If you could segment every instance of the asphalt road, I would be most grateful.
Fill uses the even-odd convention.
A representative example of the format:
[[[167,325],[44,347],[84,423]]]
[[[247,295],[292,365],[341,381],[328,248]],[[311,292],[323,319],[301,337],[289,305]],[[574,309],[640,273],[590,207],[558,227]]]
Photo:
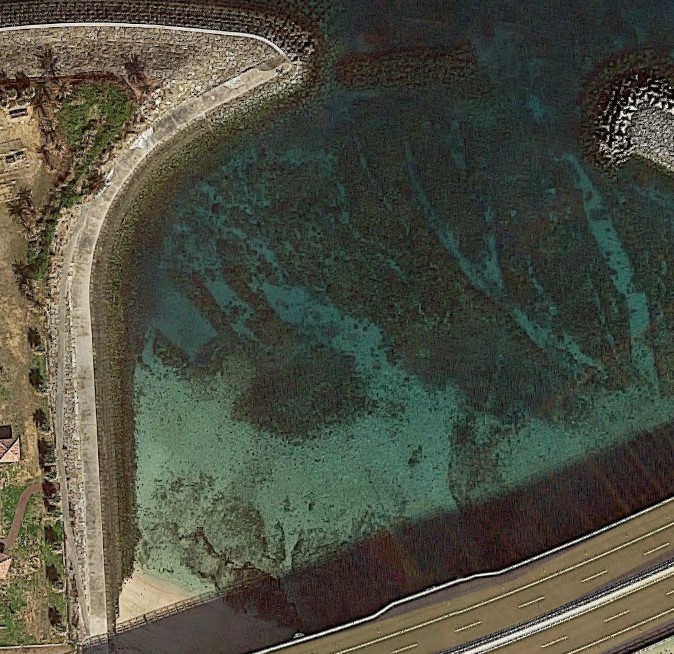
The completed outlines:
[[[500,576],[463,583],[411,603],[407,612],[397,607],[394,613],[364,624],[317,639],[298,643],[287,648],[291,654],[348,654],[359,652],[370,654],[421,654],[450,650],[514,626],[529,622],[573,601],[631,577],[669,559],[674,559],[674,501],[669,501],[620,525],[566,549]],[[671,575],[582,613],[570,619],[510,644],[506,643],[481,650],[517,654],[532,652],[567,654],[607,652],[650,631],[674,622],[674,567]]]

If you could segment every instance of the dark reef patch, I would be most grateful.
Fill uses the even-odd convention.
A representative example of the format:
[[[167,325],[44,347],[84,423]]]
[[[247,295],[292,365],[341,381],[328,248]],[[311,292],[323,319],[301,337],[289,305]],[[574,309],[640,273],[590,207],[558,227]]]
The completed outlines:
[[[364,385],[356,369],[353,357],[322,347],[312,347],[308,352],[277,365],[258,369],[248,388],[234,403],[233,418],[251,423],[260,430],[271,432],[291,442],[300,442],[316,435],[323,426],[352,420],[368,406]]]
[[[189,364],[189,357],[185,352],[176,346],[160,332],[156,332],[153,345],[153,354],[159,358],[165,366],[180,370],[186,368]]]
[[[450,52],[428,49],[414,49],[371,54],[361,53],[350,54],[337,62],[336,79],[339,84],[351,90],[357,90],[393,88],[427,87],[440,84],[451,84],[461,88],[463,92],[477,90],[484,81],[479,78],[476,51],[469,45]]]

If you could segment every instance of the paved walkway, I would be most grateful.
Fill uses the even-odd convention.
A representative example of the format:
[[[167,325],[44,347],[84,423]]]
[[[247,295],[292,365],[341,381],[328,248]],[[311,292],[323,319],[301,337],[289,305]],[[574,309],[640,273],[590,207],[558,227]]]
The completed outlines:
[[[218,108],[277,76],[279,63],[286,72],[290,65],[286,57],[276,55],[273,62],[265,62],[206,93],[183,103],[155,122],[134,145],[116,158],[109,185],[101,194],[84,204],[65,250],[58,304],[59,330],[57,341],[57,367],[56,420],[57,444],[62,441],[63,418],[65,407],[64,379],[65,359],[69,349],[73,348],[73,360],[77,363],[72,377],[76,395],[77,431],[81,445],[81,455],[84,484],[86,567],[87,603],[82,608],[85,629],[89,637],[107,633],[108,629],[104,550],[94,378],[94,369],[90,307],[90,279],[96,243],[108,211],[140,163],[157,147],[169,141],[184,129]],[[68,289],[71,297],[68,307]],[[67,325],[68,308],[70,321]]]
[[[33,484],[25,489],[22,493],[16,508],[12,524],[10,528],[8,536],[4,538],[0,538],[0,543],[4,544],[5,551],[10,550],[13,546],[18,536],[25,511],[28,502],[32,495],[42,493],[42,484],[38,482]]]

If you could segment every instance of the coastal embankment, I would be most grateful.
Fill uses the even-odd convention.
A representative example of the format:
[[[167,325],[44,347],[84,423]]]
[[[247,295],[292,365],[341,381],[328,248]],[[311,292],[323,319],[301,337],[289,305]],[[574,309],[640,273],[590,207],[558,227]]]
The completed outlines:
[[[212,129],[208,121],[198,122],[212,109],[237,98],[270,80],[279,72],[291,73],[285,66],[280,66],[276,55],[270,63],[244,72],[234,80],[178,109],[153,125],[152,132],[142,136],[137,147],[124,153],[124,161],[115,161],[115,171],[120,182],[99,207],[97,225],[91,229],[98,230],[93,241],[97,243],[91,288],[93,295],[83,298],[82,303],[92,306],[94,350],[96,354],[96,389],[100,468],[105,471],[106,481],[101,485],[117,496],[117,502],[106,501],[107,514],[103,522],[111,529],[119,528],[116,534],[108,534],[109,541],[117,544],[121,559],[112,566],[114,575],[107,584],[111,594],[131,571],[133,563],[134,527],[132,520],[134,476],[133,426],[130,360],[126,353],[124,322],[117,322],[132,317],[123,313],[127,297],[114,286],[128,276],[115,266],[124,267],[124,260],[117,255],[131,225],[125,219],[129,198],[134,198],[147,182],[147,168],[142,164],[151,150],[154,156],[145,163],[149,169],[156,170],[171,161],[171,154],[175,152],[184,157],[185,150],[196,135]],[[186,130],[175,141],[176,135],[183,125]],[[109,208],[118,198],[118,202],[110,215]],[[87,207],[87,217],[91,218],[91,209]]]
[[[32,2],[3,4],[0,22],[6,37],[17,40],[16,53],[24,57],[27,49],[48,45],[54,49],[64,74],[86,70],[119,68],[123,57],[142,49],[145,74],[159,83],[157,90],[141,108],[132,131],[114,154],[104,157],[108,186],[100,197],[111,201],[121,187],[128,196],[127,182],[136,166],[151,149],[155,155],[180,131],[183,144],[191,141],[195,133],[213,128],[206,114],[288,69],[279,63],[293,61],[296,73],[313,52],[312,34],[286,14],[281,17],[266,14],[252,4],[227,9],[213,4],[163,3],[107,3],[97,2],[61,2],[49,6]],[[118,590],[133,564],[133,476],[116,469],[115,461],[133,462],[133,429],[113,432],[116,438],[107,438],[98,430],[97,415],[106,415],[104,406],[95,404],[103,397],[113,413],[120,395],[94,395],[93,351],[102,352],[112,339],[101,331],[99,346],[92,344],[89,308],[89,276],[100,223],[91,231],[85,229],[86,218],[95,215],[89,203],[62,217],[53,250],[49,315],[50,335],[51,410],[56,432],[59,474],[64,483],[66,544],[71,604],[70,622],[77,637],[106,632],[115,622]],[[115,377],[114,365],[102,356],[97,363],[96,388],[107,380],[99,379],[101,369]],[[278,60],[280,49],[261,34],[280,39],[289,55]],[[133,152],[125,165],[117,167],[119,151]],[[160,51],[178,53],[182,42],[182,57],[172,60]],[[187,134],[184,127],[200,121],[199,127]],[[90,261],[78,258],[85,244]],[[267,58],[260,58],[261,44],[267,48]],[[241,43],[247,43],[246,56],[241,57]],[[143,139],[136,138],[140,130],[145,130]],[[168,150],[181,146],[177,141]]]
[[[60,329],[58,351],[64,354],[69,340],[73,342],[73,375],[78,413],[74,429],[79,432],[83,479],[85,552],[87,588],[85,612],[90,620],[85,635],[104,633],[114,623],[118,590],[133,561],[133,506],[133,477],[129,470],[133,461],[133,431],[108,430],[109,415],[117,413],[113,402],[121,396],[110,392],[109,384],[117,376],[106,371],[102,375],[100,361],[94,378],[93,351],[109,353],[108,320],[94,320],[93,343],[89,307],[101,305],[98,301],[90,302],[89,283],[97,240],[109,208],[118,197],[128,193],[127,183],[149,152],[166,147],[175,135],[206,116],[213,109],[241,95],[281,73],[288,73],[290,64],[275,51],[269,58],[209,91],[182,103],[154,122],[130,146],[111,158],[105,171],[108,186],[101,194],[80,206],[64,251],[63,270],[72,270],[71,275],[63,275],[60,280],[58,310],[60,323],[71,330],[71,338],[67,340],[64,328]],[[60,370],[67,367],[64,355],[57,363]],[[61,403],[57,396],[56,409],[58,413]],[[95,379],[96,396],[92,392]],[[106,397],[105,403],[95,401]],[[107,411],[107,403],[114,405]]]

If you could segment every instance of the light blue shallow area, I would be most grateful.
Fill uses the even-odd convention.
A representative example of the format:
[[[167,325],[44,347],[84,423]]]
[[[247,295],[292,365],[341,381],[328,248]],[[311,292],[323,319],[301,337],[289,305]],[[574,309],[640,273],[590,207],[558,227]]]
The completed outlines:
[[[296,111],[285,120],[223,145],[220,160],[205,167],[200,181],[173,200],[165,240],[158,244],[157,301],[147,310],[144,352],[135,370],[139,565],[197,589],[232,583],[246,565],[278,576],[402,522],[469,508],[670,420],[674,415],[674,365],[669,308],[674,304],[674,187],[663,173],[650,180],[605,175],[588,161],[578,140],[578,96],[584,76],[621,47],[641,48],[674,21],[674,13],[618,10],[624,21],[607,23],[599,6],[568,2],[553,20],[535,3],[506,17],[473,3],[438,3],[388,16],[398,30],[389,47],[401,47],[423,33],[435,47],[449,48],[468,38],[475,48],[484,94],[463,95],[452,85],[354,92],[331,83],[318,109]],[[359,4],[352,2],[340,28],[345,47],[368,51],[377,27],[358,21]],[[230,563],[222,567],[207,547]]]

